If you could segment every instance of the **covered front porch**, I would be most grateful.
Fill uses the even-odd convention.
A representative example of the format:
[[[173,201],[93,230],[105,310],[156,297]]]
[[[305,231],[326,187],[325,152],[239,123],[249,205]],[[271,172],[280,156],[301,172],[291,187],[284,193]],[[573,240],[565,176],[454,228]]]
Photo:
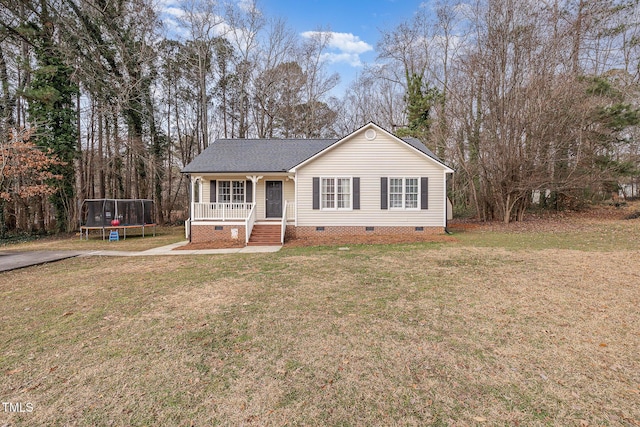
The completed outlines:
[[[205,203],[194,203],[192,205],[192,221],[240,221],[248,219],[252,216],[252,212],[257,213],[257,207],[255,203],[213,203],[209,202]],[[283,210],[280,216],[273,218],[262,218],[258,221],[276,221],[280,219],[285,218],[287,222],[295,222],[295,204],[285,199]]]
[[[289,175],[247,176],[224,174],[226,175],[196,176],[192,177],[191,215],[187,225],[187,238],[204,241],[231,240],[237,242],[244,240],[245,245],[249,243],[256,224],[278,224],[280,228],[280,243],[283,243],[287,225],[294,225],[296,220],[295,187],[295,178]],[[194,227],[198,227],[196,234],[190,233]]]
[[[283,244],[287,226],[295,224],[295,205],[285,200],[283,210],[280,218],[265,219],[258,221],[257,216],[257,203],[192,203],[193,219],[189,220],[186,227],[187,237],[193,242],[221,241],[225,240],[237,243],[244,241],[244,245],[256,244],[254,240],[264,242],[264,236],[258,238],[257,234],[262,234],[265,228],[270,228],[271,239],[266,244]],[[276,226],[278,231],[273,231]],[[197,233],[191,233],[195,229]]]

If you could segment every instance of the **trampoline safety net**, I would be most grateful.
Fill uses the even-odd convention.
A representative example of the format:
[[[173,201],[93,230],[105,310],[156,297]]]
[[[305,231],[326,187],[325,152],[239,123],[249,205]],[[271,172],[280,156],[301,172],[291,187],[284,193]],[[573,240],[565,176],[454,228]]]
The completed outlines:
[[[86,208],[86,218],[84,226],[89,227],[105,227],[110,226],[112,221],[116,219],[119,220],[121,226],[132,226],[136,225],[141,226],[155,223],[154,218],[153,200],[145,199],[89,199],[84,201]]]

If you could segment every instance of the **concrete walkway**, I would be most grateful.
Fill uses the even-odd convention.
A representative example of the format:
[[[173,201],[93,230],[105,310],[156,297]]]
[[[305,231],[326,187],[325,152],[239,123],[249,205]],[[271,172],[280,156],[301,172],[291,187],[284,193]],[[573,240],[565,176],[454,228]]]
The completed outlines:
[[[83,256],[147,256],[170,255],[207,255],[222,254],[245,253],[272,253],[280,250],[282,246],[248,246],[240,248],[216,249],[188,250],[173,250],[188,244],[188,241],[181,242],[138,252],[124,251],[112,251],[104,250],[85,252]]]
[[[196,250],[172,250],[189,243],[185,241],[169,245],[136,252],[130,251],[112,251],[108,250],[86,251],[39,251],[17,252],[8,252],[0,251],[0,272],[8,271],[35,265],[47,263],[80,256],[109,256],[124,257],[147,256],[182,255],[208,255],[242,253],[270,253],[279,251],[282,246],[249,246],[241,248]]]

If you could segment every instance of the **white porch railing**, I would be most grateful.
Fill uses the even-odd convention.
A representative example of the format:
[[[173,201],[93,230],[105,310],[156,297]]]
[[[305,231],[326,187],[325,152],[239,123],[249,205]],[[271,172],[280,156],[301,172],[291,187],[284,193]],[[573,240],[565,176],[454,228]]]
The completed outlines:
[[[253,203],[193,203],[193,220],[246,220],[248,217],[254,205]]]
[[[250,212],[246,219],[245,224],[245,244],[248,244],[255,222],[256,218],[256,207],[254,204],[251,208]]]
[[[289,221],[295,221],[296,213],[296,207],[295,203],[289,203],[285,200],[285,206],[284,211],[286,220]]]

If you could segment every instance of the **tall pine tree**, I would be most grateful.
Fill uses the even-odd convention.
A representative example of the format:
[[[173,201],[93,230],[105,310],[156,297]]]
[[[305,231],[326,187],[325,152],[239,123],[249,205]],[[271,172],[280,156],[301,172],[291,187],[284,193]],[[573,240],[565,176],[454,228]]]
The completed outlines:
[[[30,22],[22,28],[23,34],[29,38],[34,49],[37,68],[33,70],[31,83],[25,90],[25,96],[29,102],[28,112],[31,124],[35,127],[35,144],[49,149],[62,162],[51,166],[50,173],[62,176],[62,180],[52,182],[56,189],[50,200],[55,209],[57,230],[62,231],[73,229],[72,218],[74,203],[74,192],[75,176],[74,163],[77,153],[77,115],[73,99],[78,92],[78,87],[72,80],[72,69],[64,63],[63,55],[55,41],[54,26],[45,5],[39,14],[39,22]]]
[[[405,95],[406,111],[408,123],[407,127],[399,130],[398,135],[416,137],[426,144],[429,138],[429,131],[431,126],[432,120],[431,116],[434,105],[439,101],[440,94],[436,87],[430,87],[429,83],[424,83],[422,76],[415,74],[407,77],[407,90]]]

